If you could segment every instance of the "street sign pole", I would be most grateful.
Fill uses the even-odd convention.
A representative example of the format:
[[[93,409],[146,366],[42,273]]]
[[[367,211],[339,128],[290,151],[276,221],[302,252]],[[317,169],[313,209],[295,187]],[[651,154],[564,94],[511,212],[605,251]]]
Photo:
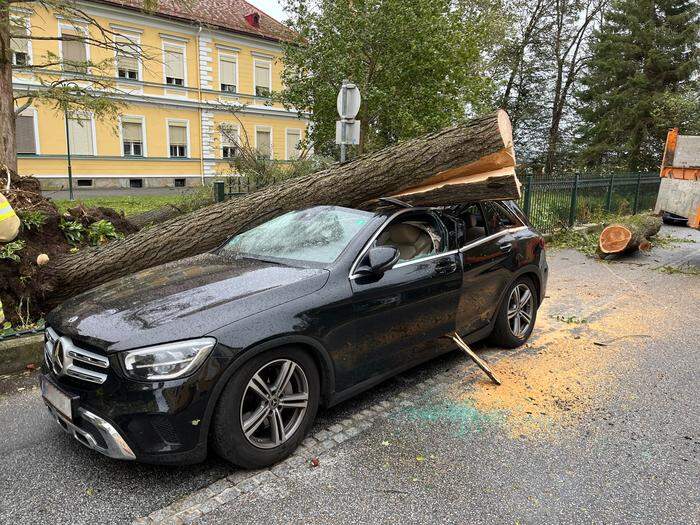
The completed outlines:
[[[340,119],[336,122],[336,143],[340,145],[340,162],[343,163],[347,161],[347,144],[359,144],[359,121],[355,121],[355,117],[358,113],[361,101],[359,90],[356,85],[352,84],[347,80],[343,80],[337,100],[337,108]]]
[[[346,143],[347,137],[347,125],[344,116],[347,112],[347,89],[348,81],[343,79],[341,90],[341,105],[342,109],[341,116],[341,133],[340,156],[340,162],[343,163],[346,161],[346,153],[347,147]]]

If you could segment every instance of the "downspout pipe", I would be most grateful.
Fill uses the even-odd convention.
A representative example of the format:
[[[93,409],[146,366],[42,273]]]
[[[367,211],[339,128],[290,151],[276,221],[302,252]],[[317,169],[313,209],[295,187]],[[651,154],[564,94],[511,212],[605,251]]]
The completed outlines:
[[[201,84],[201,77],[202,73],[201,68],[200,45],[200,37],[202,30],[202,25],[199,23],[196,41],[196,54],[197,76],[197,87],[198,105],[199,127],[200,149],[200,167],[201,183],[203,187],[205,184],[204,159],[204,147],[203,126],[202,122],[203,116],[202,104],[203,100]]]

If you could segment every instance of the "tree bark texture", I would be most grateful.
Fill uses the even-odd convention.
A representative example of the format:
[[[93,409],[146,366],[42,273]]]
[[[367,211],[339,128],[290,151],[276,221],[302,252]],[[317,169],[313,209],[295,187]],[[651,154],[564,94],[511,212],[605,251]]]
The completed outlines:
[[[307,176],[291,179],[242,197],[209,206],[142,231],[100,248],[86,250],[60,259],[46,269],[43,278],[47,307],[102,283],[137,271],[211,250],[233,235],[289,211],[316,205],[336,205],[350,207],[371,207],[379,197],[396,195],[407,190],[413,190],[410,200],[415,203],[453,203],[482,198],[501,199],[519,198],[519,185],[512,169],[503,164],[514,165],[510,124],[504,111],[498,112],[387,148]],[[440,189],[435,200],[422,199],[416,188],[430,183],[429,190]],[[476,175],[474,184],[469,184],[469,178],[475,170],[489,171],[498,168],[493,176]],[[450,193],[445,187],[453,178],[458,182]]]
[[[662,221],[660,217],[649,215],[632,216],[621,222],[607,226],[600,234],[597,253],[600,258],[604,258],[610,255],[617,254],[631,253],[639,249],[643,250],[647,250],[652,246],[648,239],[658,233],[661,227]]]
[[[12,52],[10,42],[10,33],[9,2],[1,2],[0,7],[0,178],[6,178],[6,169],[14,176],[17,171],[17,166],[15,132],[15,117],[12,78]]]

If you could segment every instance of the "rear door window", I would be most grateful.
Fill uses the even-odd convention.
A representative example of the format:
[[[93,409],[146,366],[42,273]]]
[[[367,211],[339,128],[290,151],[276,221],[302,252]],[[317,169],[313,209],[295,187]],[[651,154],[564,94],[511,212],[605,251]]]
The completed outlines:
[[[460,214],[465,224],[465,237],[466,245],[486,236],[487,234],[485,218],[480,205],[476,203],[467,205]]]
[[[489,234],[494,234],[504,230],[518,226],[515,218],[496,202],[485,202],[483,205],[485,218]]]

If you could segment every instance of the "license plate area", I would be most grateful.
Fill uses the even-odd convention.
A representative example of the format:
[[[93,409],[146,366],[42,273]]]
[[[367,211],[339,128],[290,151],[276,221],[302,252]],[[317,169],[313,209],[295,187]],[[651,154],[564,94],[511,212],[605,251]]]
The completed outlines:
[[[56,385],[45,377],[41,376],[40,385],[43,399],[47,402],[60,413],[69,420],[72,421],[73,417],[73,407],[76,400],[78,399],[77,396],[71,396],[64,392]]]

